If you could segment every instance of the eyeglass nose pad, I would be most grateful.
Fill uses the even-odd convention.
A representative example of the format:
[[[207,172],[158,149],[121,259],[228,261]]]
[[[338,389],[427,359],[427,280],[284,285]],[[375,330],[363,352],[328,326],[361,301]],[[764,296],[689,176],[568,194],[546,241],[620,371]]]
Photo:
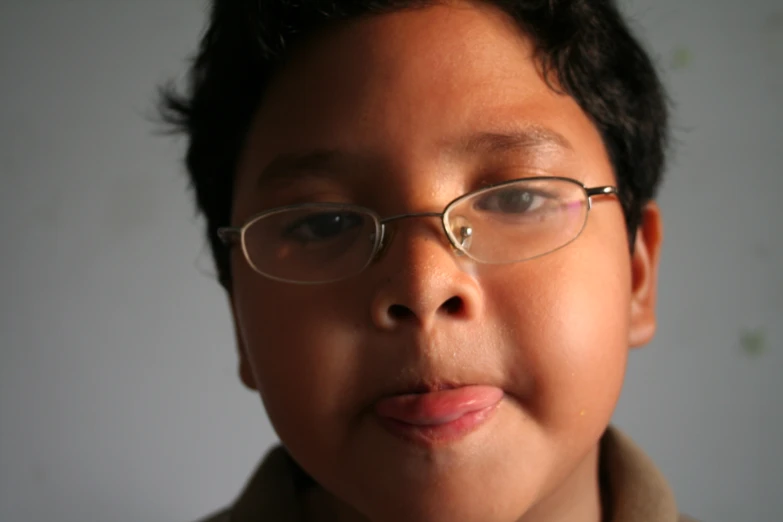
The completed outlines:
[[[454,247],[458,255],[465,255],[471,246],[473,238],[473,229],[468,220],[463,216],[455,216],[450,219],[451,231],[452,237],[458,242]]]
[[[374,259],[382,256],[387,247],[390,242],[392,234],[390,230],[388,230],[384,224],[381,224],[377,232],[372,232],[369,237],[370,242],[376,250],[375,252]]]

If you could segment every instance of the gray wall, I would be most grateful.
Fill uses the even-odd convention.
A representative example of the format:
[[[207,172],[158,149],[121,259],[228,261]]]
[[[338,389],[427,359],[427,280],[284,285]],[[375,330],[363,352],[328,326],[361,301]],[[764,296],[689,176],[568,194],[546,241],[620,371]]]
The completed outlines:
[[[231,500],[273,436],[256,397],[242,390],[236,377],[233,339],[225,299],[211,278],[212,268],[179,161],[183,143],[156,137],[149,121],[153,85],[183,70],[184,60],[196,44],[205,13],[198,1],[5,0],[0,5],[0,354],[0,521],[191,520]],[[783,221],[783,2],[779,0],[716,1],[636,0],[625,4],[660,61],[675,103],[678,151],[660,199],[667,225],[660,294],[660,332],[654,344],[632,355],[626,390],[615,419],[652,455],[673,483],[684,509],[709,521],[775,521],[783,510],[783,276],[783,248],[777,228]]]

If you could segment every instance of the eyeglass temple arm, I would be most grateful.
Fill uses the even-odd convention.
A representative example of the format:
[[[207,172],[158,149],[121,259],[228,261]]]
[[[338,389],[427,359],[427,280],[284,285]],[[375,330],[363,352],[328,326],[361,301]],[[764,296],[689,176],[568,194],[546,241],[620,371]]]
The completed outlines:
[[[619,193],[616,187],[612,186],[601,186],[599,187],[586,188],[585,190],[588,200],[588,209],[591,209],[593,201],[592,198],[596,196],[609,196],[613,195],[619,197]]]
[[[586,189],[587,196],[590,197],[604,195],[619,195],[617,188],[613,186],[602,186],[600,187],[595,187]]]
[[[220,240],[226,245],[233,245],[238,241],[241,236],[241,229],[234,227],[222,227],[217,229],[217,235]]]

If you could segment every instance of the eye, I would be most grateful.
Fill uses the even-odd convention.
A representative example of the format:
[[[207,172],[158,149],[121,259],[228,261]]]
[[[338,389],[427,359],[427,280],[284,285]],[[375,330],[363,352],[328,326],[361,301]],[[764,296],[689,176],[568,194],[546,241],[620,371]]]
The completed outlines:
[[[324,241],[337,238],[354,229],[362,227],[364,220],[363,216],[352,212],[319,212],[304,217],[285,227],[283,237],[296,240],[304,243]]]
[[[547,203],[552,202],[554,198],[544,193],[527,188],[513,187],[507,187],[490,192],[484,195],[475,203],[474,208],[485,211],[507,214],[521,214],[533,212],[538,210]]]

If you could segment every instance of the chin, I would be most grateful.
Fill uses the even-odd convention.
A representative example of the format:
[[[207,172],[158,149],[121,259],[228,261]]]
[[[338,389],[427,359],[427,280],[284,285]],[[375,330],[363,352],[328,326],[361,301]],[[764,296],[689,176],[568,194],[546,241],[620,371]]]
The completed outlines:
[[[524,482],[535,477],[510,476],[508,469],[501,464],[484,463],[478,467],[468,456],[463,455],[459,458],[447,463],[445,458],[421,467],[417,470],[412,468],[401,474],[390,473],[379,478],[375,470],[375,476],[344,496],[373,522],[495,522],[511,522],[516,520],[535,502],[536,490],[533,484]]]

